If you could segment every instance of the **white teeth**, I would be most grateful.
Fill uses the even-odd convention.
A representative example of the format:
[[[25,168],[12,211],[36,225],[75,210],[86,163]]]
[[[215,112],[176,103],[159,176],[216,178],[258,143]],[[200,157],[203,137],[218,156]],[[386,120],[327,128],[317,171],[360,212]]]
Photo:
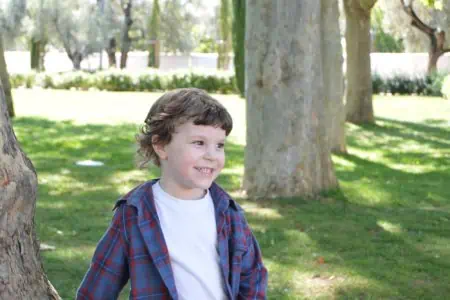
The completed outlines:
[[[196,168],[196,169],[205,174],[209,174],[212,173],[212,169],[206,168]]]

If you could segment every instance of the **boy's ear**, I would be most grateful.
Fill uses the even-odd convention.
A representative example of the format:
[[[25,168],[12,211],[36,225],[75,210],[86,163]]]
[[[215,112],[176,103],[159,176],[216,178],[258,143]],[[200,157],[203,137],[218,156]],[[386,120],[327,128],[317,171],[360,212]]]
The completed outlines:
[[[167,159],[167,154],[165,150],[165,146],[160,142],[158,141],[158,137],[157,135],[152,137],[152,146],[154,150],[160,159],[163,160]]]

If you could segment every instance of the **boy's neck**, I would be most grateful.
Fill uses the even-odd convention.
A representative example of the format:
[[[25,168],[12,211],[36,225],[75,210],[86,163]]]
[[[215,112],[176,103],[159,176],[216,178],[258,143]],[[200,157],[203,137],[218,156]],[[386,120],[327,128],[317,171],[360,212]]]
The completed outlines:
[[[197,200],[202,199],[206,195],[207,191],[203,189],[201,190],[201,194],[194,194],[190,195],[182,194],[176,191],[176,189],[172,187],[168,184],[166,182],[162,177],[159,181],[159,183],[163,191],[175,198],[182,200],[188,200],[186,201],[193,200]]]

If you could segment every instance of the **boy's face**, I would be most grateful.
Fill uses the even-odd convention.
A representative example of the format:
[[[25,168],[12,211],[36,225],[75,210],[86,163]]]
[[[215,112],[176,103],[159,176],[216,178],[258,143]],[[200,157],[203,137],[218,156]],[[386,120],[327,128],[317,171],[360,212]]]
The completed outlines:
[[[161,185],[166,192],[177,198],[184,199],[198,199],[203,197],[206,189],[208,189],[224,167],[225,161],[224,145],[226,136],[225,130],[218,127],[199,125],[194,125],[193,122],[188,122],[177,127],[170,143],[164,146],[156,146],[157,150],[155,148],[161,159],[161,167],[162,171],[161,180]]]

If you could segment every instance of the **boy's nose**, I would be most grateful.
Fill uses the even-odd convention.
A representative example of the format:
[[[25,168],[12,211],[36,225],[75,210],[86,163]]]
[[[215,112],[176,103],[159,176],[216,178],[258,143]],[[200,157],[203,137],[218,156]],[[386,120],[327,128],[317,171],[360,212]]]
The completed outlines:
[[[204,155],[204,158],[209,160],[213,160],[217,158],[218,156],[217,150],[212,147],[208,147]]]

